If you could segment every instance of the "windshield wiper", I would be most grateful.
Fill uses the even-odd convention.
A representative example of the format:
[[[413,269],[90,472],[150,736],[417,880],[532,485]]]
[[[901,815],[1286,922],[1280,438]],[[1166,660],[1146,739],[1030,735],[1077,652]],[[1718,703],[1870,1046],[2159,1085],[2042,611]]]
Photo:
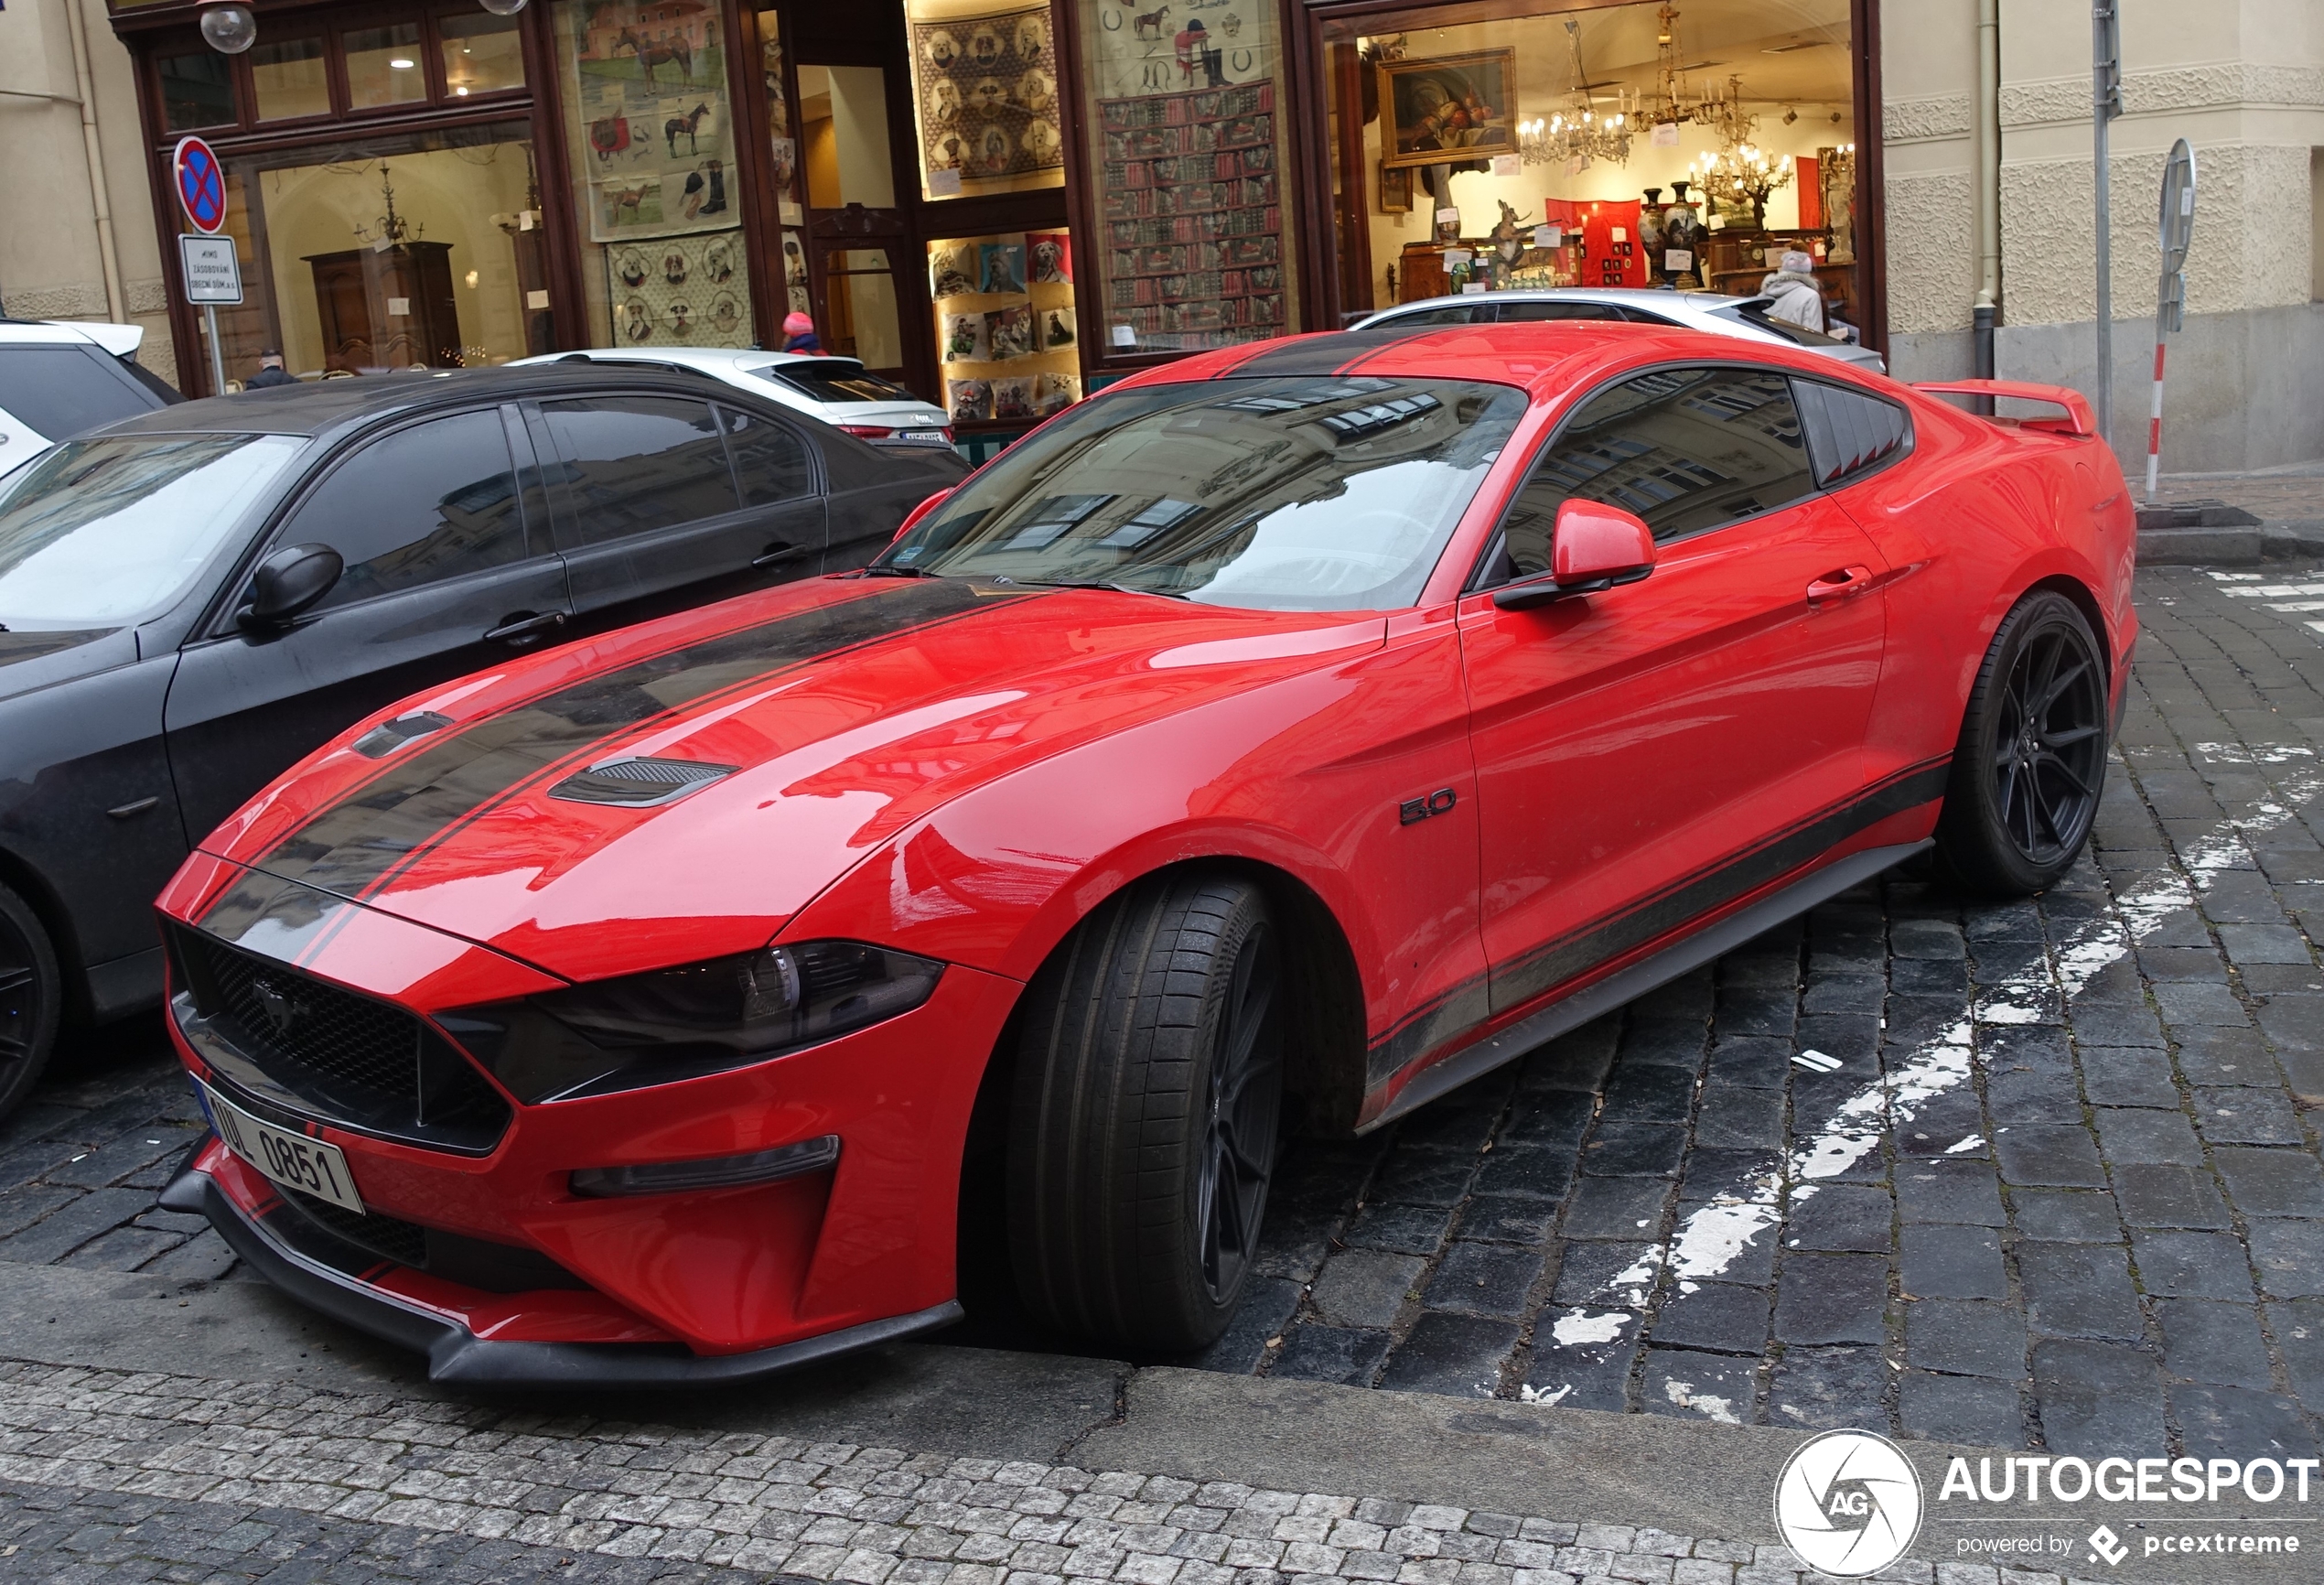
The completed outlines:
[[[1104,580],[1054,580],[1017,578],[1007,575],[995,575],[991,581],[1022,587],[1054,588],[1105,590],[1184,600],[1191,598],[1186,594]]]
[[[857,576],[869,577],[873,577],[930,578],[941,576],[923,569],[888,564],[873,564],[859,569]]]

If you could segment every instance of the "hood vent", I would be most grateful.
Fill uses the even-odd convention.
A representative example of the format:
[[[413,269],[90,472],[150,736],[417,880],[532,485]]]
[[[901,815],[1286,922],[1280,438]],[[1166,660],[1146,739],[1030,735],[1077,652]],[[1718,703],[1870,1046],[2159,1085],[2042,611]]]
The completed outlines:
[[[407,742],[454,725],[450,717],[429,710],[403,715],[379,725],[357,739],[351,747],[358,753],[375,760],[382,759]]]
[[[736,771],[737,766],[655,758],[627,758],[604,762],[571,775],[550,789],[549,796],[565,801],[649,808],[670,803]]]

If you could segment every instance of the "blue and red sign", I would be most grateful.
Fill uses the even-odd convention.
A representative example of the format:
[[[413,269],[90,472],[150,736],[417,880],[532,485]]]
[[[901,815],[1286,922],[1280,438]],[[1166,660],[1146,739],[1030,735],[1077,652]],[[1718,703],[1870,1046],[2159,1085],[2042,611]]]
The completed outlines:
[[[222,167],[211,148],[199,137],[188,136],[178,142],[173,156],[173,173],[178,196],[191,223],[204,234],[216,234],[225,222],[227,203]]]

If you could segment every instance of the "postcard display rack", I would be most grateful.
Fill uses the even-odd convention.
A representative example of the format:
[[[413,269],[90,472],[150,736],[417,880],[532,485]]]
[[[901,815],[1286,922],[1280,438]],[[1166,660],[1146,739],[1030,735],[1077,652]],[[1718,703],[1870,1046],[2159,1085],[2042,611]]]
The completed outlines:
[[[1070,234],[1060,231],[1006,233],[934,242],[927,245],[939,350],[942,362],[947,409],[956,425],[1023,422],[1059,411],[1079,399],[1081,388]]]

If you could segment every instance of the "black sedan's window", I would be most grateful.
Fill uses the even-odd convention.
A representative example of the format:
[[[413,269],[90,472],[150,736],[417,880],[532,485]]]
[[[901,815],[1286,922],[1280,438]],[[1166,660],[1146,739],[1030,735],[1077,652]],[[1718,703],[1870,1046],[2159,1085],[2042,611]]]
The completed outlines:
[[[526,555],[525,530],[505,434],[498,410],[488,409],[435,419],[392,433],[361,447],[329,473],[275,538],[279,546],[319,542],[339,552],[346,572],[323,604],[331,608],[521,560]]]
[[[1591,397],[1566,425],[1517,496],[1503,529],[1513,576],[1530,576],[1547,569],[1550,534],[1558,508],[1570,496],[1597,501],[1632,512],[1646,522],[1660,544],[1780,507],[1813,492],[1815,486],[1788,380],[1772,372],[1716,368],[1660,370],[1624,381]]]
[[[744,506],[774,505],[813,493],[813,479],[806,443],[787,427],[777,422],[721,404],[717,409],[726,434],[727,449]]]
[[[605,396],[541,404],[541,411],[560,458],[566,522],[579,545],[597,544],[732,512],[741,506],[713,409],[707,402],[662,397]]]

